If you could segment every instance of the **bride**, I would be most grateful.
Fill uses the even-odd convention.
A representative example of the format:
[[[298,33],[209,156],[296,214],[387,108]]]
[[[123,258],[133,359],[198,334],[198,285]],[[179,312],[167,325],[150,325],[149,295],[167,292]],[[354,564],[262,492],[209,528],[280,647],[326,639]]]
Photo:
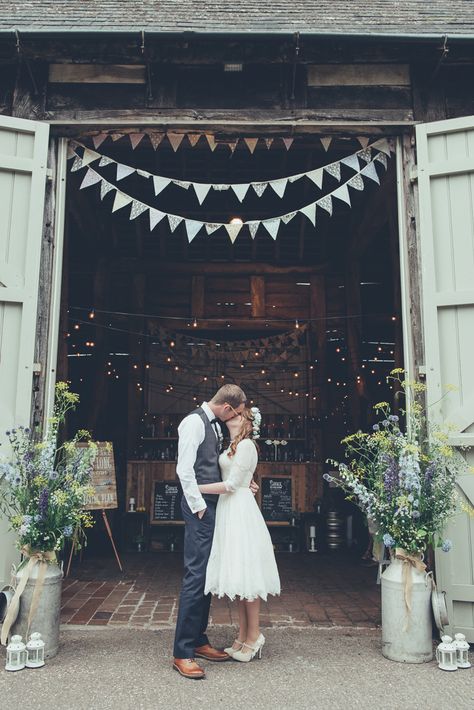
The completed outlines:
[[[280,595],[280,582],[270,535],[260,510],[249,486],[258,463],[258,451],[254,439],[259,437],[260,412],[256,407],[244,411],[226,422],[231,438],[230,446],[220,455],[219,462],[223,482],[202,485],[198,488],[204,494],[221,494],[217,505],[215,531],[206,575],[205,594],[210,593],[219,597],[228,596],[232,601],[238,596],[239,628],[238,636],[231,647],[224,650],[234,659],[243,662],[251,661],[257,654],[260,659],[265,639],[259,627],[260,598],[266,601],[268,594]]]

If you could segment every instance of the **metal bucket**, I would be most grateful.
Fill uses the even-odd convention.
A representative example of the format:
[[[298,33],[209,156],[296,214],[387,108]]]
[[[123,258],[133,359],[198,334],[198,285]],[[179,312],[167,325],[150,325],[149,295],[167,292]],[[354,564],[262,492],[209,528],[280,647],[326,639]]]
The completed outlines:
[[[0,623],[3,623],[8,610],[10,604],[14,594],[14,589],[9,585],[4,587],[0,592]]]

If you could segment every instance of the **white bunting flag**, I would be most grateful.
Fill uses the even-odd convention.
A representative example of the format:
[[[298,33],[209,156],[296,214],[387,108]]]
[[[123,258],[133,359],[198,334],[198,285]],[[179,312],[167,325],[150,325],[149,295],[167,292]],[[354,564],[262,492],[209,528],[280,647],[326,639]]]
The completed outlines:
[[[262,224],[267,230],[271,237],[276,240],[278,234],[278,230],[280,225],[280,219],[278,218],[267,220],[262,220]]]
[[[82,168],[82,159],[78,156],[77,155],[70,169],[72,173],[73,172],[76,171]]]
[[[110,183],[108,181],[102,180],[101,184],[100,199],[103,200],[105,196],[109,192],[114,189],[114,186]]]
[[[161,176],[153,176],[153,180],[155,196],[156,196],[162,192],[171,182],[171,180],[167,178],[159,177]]]
[[[171,133],[167,133],[167,137],[172,147],[174,152],[178,152],[177,151],[184,138],[184,134],[180,134],[169,132]]]
[[[260,183],[252,183],[252,186],[259,197],[261,197],[263,194],[268,185],[268,183],[264,182]]]
[[[288,180],[288,182],[293,183],[302,178],[307,174],[303,173],[300,173],[302,174],[297,174],[289,177]]]
[[[85,148],[83,153],[82,160],[82,166],[84,167],[97,160],[101,157],[98,153],[87,148]]]
[[[282,197],[283,199],[287,184],[288,181],[285,178],[280,180],[272,181],[269,183],[272,188],[281,199]]]
[[[389,157],[390,157],[390,147],[389,143],[387,139],[383,138],[375,142],[372,146],[374,149],[378,149],[384,153]]]
[[[225,227],[228,234],[230,238],[232,243],[234,243],[243,225],[242,223],[233,223],[231,224],[225,224]]]
[[[274,139],[272,138],[264,138],[267,149],[270,149],[273,143]]]
[[[113,141],[115,142],[123,137],[125,135],[122,133],[112,133],[114,134],[110,134]]]
[[[153,208],[150,208],[149,213],[150,211],[150,231],[152,231],[159,222],[166,216],[165,213]]]
[[[192,241],[203,226],[203,223],[198,221],[186,219],[185,224],[188,240],[190,244]]]
[[[317,206],[320,207],[326,211],[331,215],[332,215],[333,206],[332,203],[332,199],[330,195],[328,195],[324,197],[317,201]]]
[[[210,184],[192,183],[198,200],[200,205],[202,205],[205,199],[211,188]]]
[[[88,169],[86,173],[80,186],[80,189],[83,189],[93,185],[101,181],[101,176],[92,169]]]
[[[114,161],[108,157],[106,156],[102,156],[100,161],[99,163],[99,167],[103,167],[114,163]]]
[[[332,141],[332,137],[331,136],[327,136],[325,137],[321,137],[320,140],[323,147],[326,152],[327,152],[330,146]]]
[[[100,133],[100,134],[93,136],[92,139],[94,146],[97,150],[100,146],[105,140],[108,136],[108,134],[106,133]]]
[[[299,211],[305,215],[312,223],[315,227],[316,217],[316,203],[313,203],[299,210]]]
[[[214,232],[219,229],[222,225],[223,224],[217,223],[205,223],[205,228],[208,235],[212,234]]]
[[[113,206],[112,208],[112,212],[115,212],[131,203],[133,199],[121,191],[117,190],[116,189],[116,193]]]
[[[347,182],[347,185],[354,188],[355,189],[359,190],[359,191],[364,189],[364,183],[362,177],[358,174],[354,176]]]
[[[69,142],[67,148],[67,160],[71,159],[76,157],[75,144],[74,144],[71,142]]]
[[[187,137],[191,147],[195,147],[201,136],[201,134],[187,134]]]
[[[147,179],[151,177],[151,174],[146,171],[139,169],[136,170],[136,171],[138,175],[139,175],[142,177],[147,178]]]
[[[158,147],[162,141],[164,137],[164,133],[153,132],[148,134],[149,139],[154,150],[156,151]]]
[[[319,168],[306,173],[306,175],[320,190],[322,187],[323,179],[323,175],[324,171],[323,168]]]
[[[324,167],[324,170],[338,181],[340,181],[341,177],[341,173],[340,162],[335,162],[333,163],[328,165]]]
[[[133,150],[135,150],[143,138],[145,134],[143,133],[131,133],[130,135],[129,133],[130,142]]]
[[[131,174],[135,172],[135,168],[119,163],[117,163],[117,171],[116,180],[119,181],[123,179]]]
[[[376,182],[378,184],[380,184],[380,182],[375,166],[373,162],[370,162],[361,170],[360,174],[365,176]]]
[[[212,186],[214,190],[219,191],[225,191],[229,189],[230,189],[230,184],[213,184]]]
[[[175,180],[173,180],[173,183],[178,186],[184,189],[189,189],[192,183],[187,181]]]
[[[349,193],[348,188],[346,184],[344,184],[339,187],[332,193],[333,197],[334,197],[343,201],[349,205],[350,207],[351,205],[350,197]]]
[[[289,150],[294,140],[294,138],[288,137],[282,139],[284,144],[287,151]]]
[[[208,142],[208,144],[212,152],[214,152],[217,146],[214,135],[212,134],[206,134],[206,138]]]
[[[245,142],[251,154],[253,154],[257,145],[258,141],[258,138],[244,138],[244,142]]]
[[[349,156],[340,160],[341,163],[358,172],[360,167],[359,162],[357,156],[357,154],[353,154]]]
[[[374,158],[374,160],[380,162],[383,166],[386,170],[387,169],[388,163],[387,155],[383,153],[379,152]]]
[[[256,239],[255,238],[260,222],[258,221],[250,221],[246,223],[249,229],[250,234],[252,239]]]
[[[369,138],[368,138],[364,136],[361,136],[357,138],[357,139],[362,148],[364,148],[364,149],[368,146],[369,142]]]
[[[232,190],[233,190],[240,202],[242,202],[246,195],[249,189],[250,185],[251,184],[235,184],[231,185]]]
[[[176,215],[168,214],[167,216],[171,232],[174,232],[179,224],[183,221],[182,217]]]
[[[297,211],[293,211],[282,216],[281,219],[285,224],[289,223],[295,216],[297,213]]]
[[[136,200],[133,200],[129,219],[132,220],[136,219],[137,217],[148,209],[148,206]]]

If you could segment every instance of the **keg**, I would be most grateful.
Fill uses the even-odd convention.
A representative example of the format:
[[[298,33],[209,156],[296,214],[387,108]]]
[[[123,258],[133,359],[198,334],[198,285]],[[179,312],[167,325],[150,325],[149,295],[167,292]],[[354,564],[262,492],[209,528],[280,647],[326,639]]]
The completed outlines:
[[[344,542],[343,525],[343,519],[337,511],[333,510],[327,512],[326,524],[327,532],[327,545],[329,550],[336,550],[340,548]]]

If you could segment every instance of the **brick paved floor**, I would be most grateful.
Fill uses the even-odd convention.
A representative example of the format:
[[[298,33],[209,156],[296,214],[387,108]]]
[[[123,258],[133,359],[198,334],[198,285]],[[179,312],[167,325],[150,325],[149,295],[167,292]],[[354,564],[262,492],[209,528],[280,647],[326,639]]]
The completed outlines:
[[[122,557],[124,573],[120,573],[114,558],[92,558],[80,563],[76,561],[68,578],[64,580],[62,603],[62,623],[70,625],[121,626],[152,629],[174,626],[176,618],[182,571],[182,553],[138,553]],[[380,625],[380,586],[376,585],[377,567],[367,567],[357,558],[344,554],[282,554],[277,557],[282,583],[281,597],[269,597],[268,603],[262,603],[261,621],[263,626],[324,626],[372,627]],[[228,599],[214,599],[211,608],[211,625],[236,624],[237,611]]]

